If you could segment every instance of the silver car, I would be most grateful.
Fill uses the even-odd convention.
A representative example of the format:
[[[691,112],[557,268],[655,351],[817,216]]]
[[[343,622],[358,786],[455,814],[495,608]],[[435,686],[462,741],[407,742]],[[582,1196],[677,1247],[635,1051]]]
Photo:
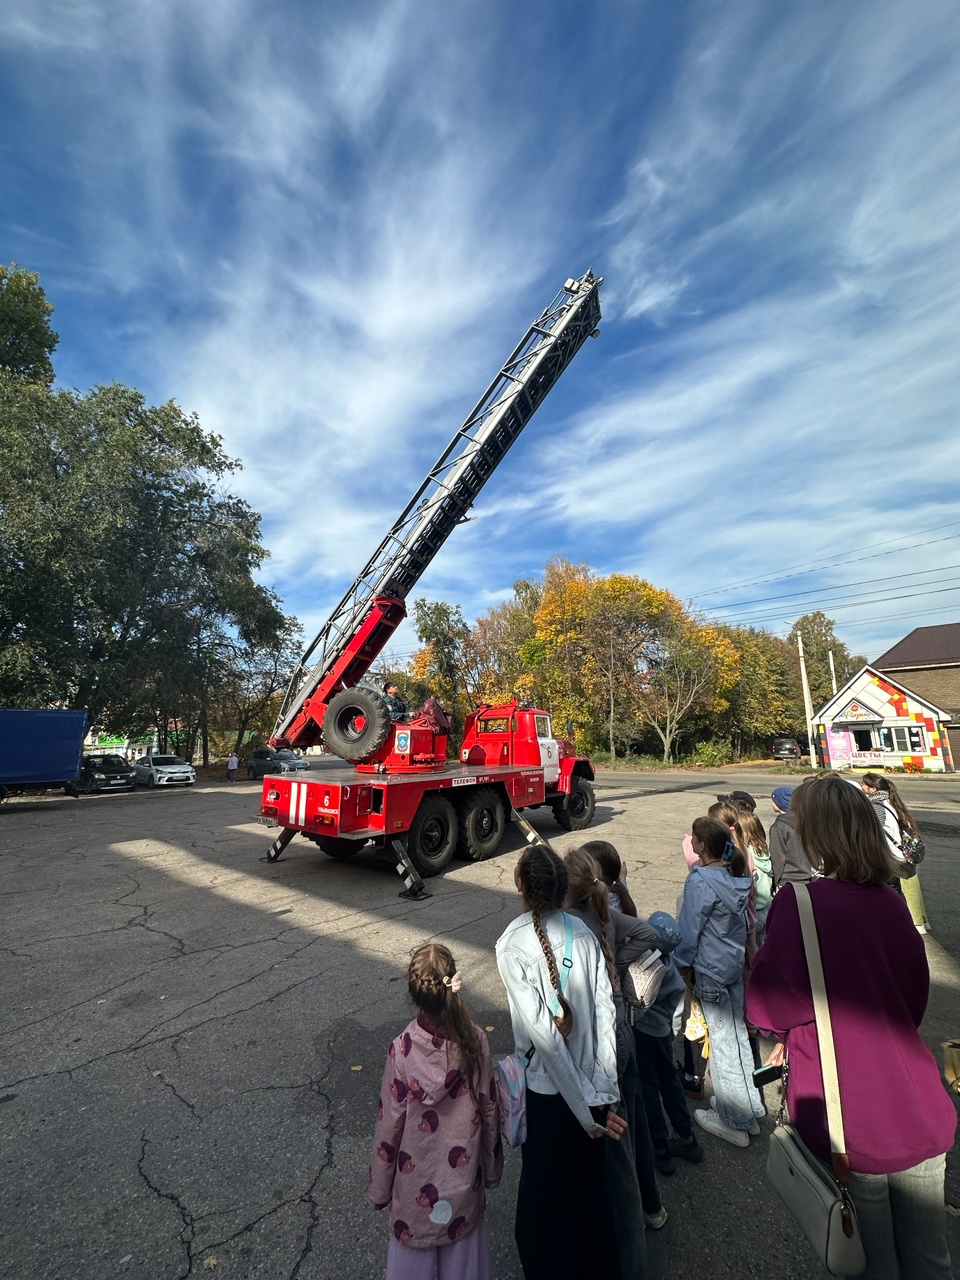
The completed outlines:
[[[135,761],[134,766],[137,782],[150,788],[160,786],[181,785],[190,786],[196,781],[196,774],[193,768],[178,755],[145,755]]]

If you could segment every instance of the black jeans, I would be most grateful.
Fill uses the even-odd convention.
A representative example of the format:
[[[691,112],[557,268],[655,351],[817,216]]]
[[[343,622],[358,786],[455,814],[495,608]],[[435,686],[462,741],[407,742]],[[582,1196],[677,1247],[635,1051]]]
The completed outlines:
[[[515,1237],[525,1280],[594,1280],[598,1276],[615,1280],[620,1276],[613,1212],[605,1170],[605,1144],[613,1142],[610,1138],[590,1139],[560,1095],[542,1095],[527,1089],[527,1139],[521,1148],[522,1166],[517,1199]]]
[[[673,1056],[673,1040],[671,1036],[658,1037],[635,1031],[638,1063],[648,1124],[653,1147],[658,1150],[666,1149],[669,1139],[669,1132],[664,1115],[664,1110],[676,1134],[685,1140],[693,1134],[693,1125]]]

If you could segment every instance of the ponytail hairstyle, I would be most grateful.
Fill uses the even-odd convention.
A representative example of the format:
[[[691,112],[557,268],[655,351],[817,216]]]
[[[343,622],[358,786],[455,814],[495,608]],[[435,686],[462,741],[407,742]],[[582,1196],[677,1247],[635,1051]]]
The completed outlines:
[[[729,826],[721,820],[713,817],[700,817],[695,820],[692,826],[692,832],[703,845],[711,858],[722,863],[725,869],[734,877],[744,877],[749,875],[747,859],[742,849],[733,839]]]
[[[555,956],[542,925],[542,914],[562,909],[568,886],[567,869],[558,855],[547,845],[533,845],[524,851],[517,863],[515,879],[526,906],[533,916],[532,923],[545,958],[551,980],[560,1008],[560,1014],[554,1017],[559,1033],[566,1039],[573,1028],[573,1012],[560,990],[560,979]]]
[[[459,993],[460,980],[452,953],[442,944],[427,942],[412,951],[407,977],[409,996],[431,1023],[445,1032],[448,1039],[456,1044],[460,1052],[461,1066],[474,1102],[478,1104],[478,1090],[481,1078],[482,1056],[480,1044],[471,1015]]]
[[[766,833],[761,820],[752,812],[741,812],[739,820],[743,836],[744,843],[757,854],[766,855],[768,851],[768,843]]]
[[[625,915],[638,918],[638,910],[626,885],[620,878],[622,860],[616,848],[611,843],[601,840],[592,840],[581,846],[582,850],[594,858],[600,869],[600,877],[608,888],[618,899],[621,912]]]
[[[741,823],[742,811],[733,803],[725,801],[716,803],[708,808],[708,816],[719,820],[731,830],[734,843],[743,855],[746,863],[746,844]]]
[[[612,990],[618,990],[618,983],[613,954],[605,932],[610,920],[607,887],[601,876],[598,862],[584,848],[577,848],[565,853],[564,860],[568,876],[566,903],[568,907],[579,909],[596,918],[600,926],[598,938],[604,958]]]
[[[895,784],[889,779],[883,775],[872,772],[862,775],[861,782],[883,794],[884,799],[888,801],[895,813],[901,828],[908,830],[919,836],[919,830],[915,821],[903,801]]]

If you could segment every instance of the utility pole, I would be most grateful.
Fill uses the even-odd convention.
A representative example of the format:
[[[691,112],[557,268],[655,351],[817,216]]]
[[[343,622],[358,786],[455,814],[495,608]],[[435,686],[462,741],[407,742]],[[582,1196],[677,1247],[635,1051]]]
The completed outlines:
[[[806,719],[807,723],[810,760],[811,767],[817,768],[817,759],[814,742],[813,708],[804,656],[802,637],[798,629],[797,638],[802,686]]]
[[[828,658],[831,680],[832,692],[835,696],[837,692],[837,681],[836,677],[833,650],[828,650]]]

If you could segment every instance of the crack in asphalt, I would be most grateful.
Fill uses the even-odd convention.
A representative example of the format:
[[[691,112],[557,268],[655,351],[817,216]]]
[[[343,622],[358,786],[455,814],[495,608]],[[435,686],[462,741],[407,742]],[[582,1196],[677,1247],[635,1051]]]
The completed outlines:
[[[175,1085],[164,1076],[162,1072],[154,1072],[154,1077],[158,1079],[159,1083],[169,1090],[184,1107],[189,1110],[191,1114],[198,1122],[202,1124],[204,1120],[204,1116],[198,1112],[195,1105],[179,1093]]]
[[[282,1200],[251,1220],[227,1237],[205,1244],[201,1250],[195,1250],[196,1224],[204,1215],[192,1215],[174,1192],[164,1192],[150,1182],[142,1167],[149,1141],[144,1130],[138,1171],[152,1191],[176,1205],[184,1222],[181,1240],[187,1231],[187,1269],[178,1280],[187,1280],[201,1254],[208,1255],[233,1243],[251,1232],[262,1223],[286,1208],[297,1205],[306,1205],[310,1211],[302,1248],[289,1275],[289,1280],[296,1280],[305,1261],[312,1252],[314,1235],[320,1223],[320,1207],[316,1197],[316,1189],[322,1177],[335,1163],[333,1146],[334,1112],[331,1098],[323,1087],[334,1060],[332,1040],[328,1040],[326,1047],[328,1061],[320,1075],[294,1085],[268,1085],[242,1092],[246,1094],[280,1090],[307,1090],[317,1095],[325,1104],[327,1117],[322,1127],[324,1135],[324,1155],[311,1182],[304,1190]]]
[[[172,1192],[166,1192],[151,1181],[144,1168],[148,1148],[151,1144],[144,1129],[141,1134],[141,1152],[137,1164],[137,1172],[145,1184],[156,1196],[173,1204],[180,1215],[183,1224],[180,1234],[180,1239],[186,1254],[186,1269],[179,1275],[178,1280],[187,1280],[193,1269],[194,1254],[193,1247],[196,1220],[179,1198]]]
[[[265,997],[250,1004],[223,1014],[213,1015],[174,1032],[148,1040],[141,1040],[109,1050],[70,1067],[47,1072],[40,1072],[10,1081],[0,1082],[0,1088],[12,1088],[19,1085],[39,1080],[52,1079],[65,1074],[72,1079],[73,1074],[112,1058],[140,1051],[170,1041],[179,1042],[189,1033],[217,1022],[234,1018],[279,999],[307,983],[323,977],[335,970],[335,966],[307,976]]]

